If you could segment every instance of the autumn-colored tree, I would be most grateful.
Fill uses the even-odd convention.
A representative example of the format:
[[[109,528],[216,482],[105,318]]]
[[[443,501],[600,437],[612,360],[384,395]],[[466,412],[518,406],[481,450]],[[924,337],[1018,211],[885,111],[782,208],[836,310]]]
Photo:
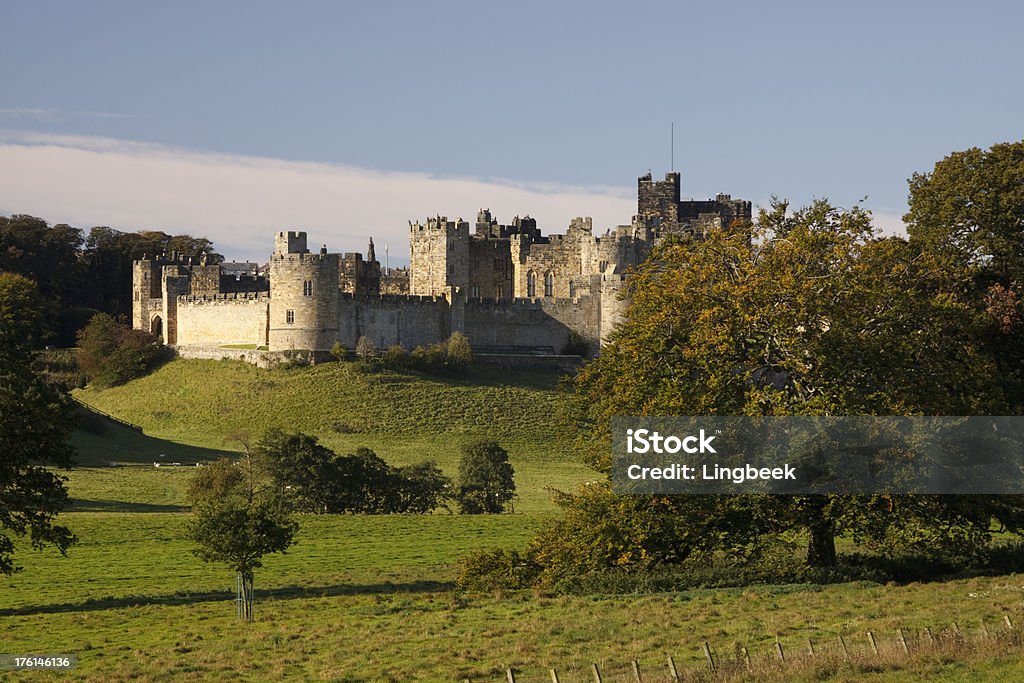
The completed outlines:
[[[948,415],[991,414],[1003,404],[994,363],[976,345],[977,321],[970,301],[958,291],[948,291],[948,273],[920,254],[904,239],[876,236],[866,210],[837,208],[822,200],[792,213],[783,201],[761,211],[756,224],[711,231],[702,239],[671,239],[658,246],[629,282],[630,310],[599,356],[576,376],[574,410],[594,466],[608,469],[609,420],[614,415]],[[808,564],[828,566],[836,562],[835,537],[846,532],[860,539],[880,541],[901,527],[925,524],[940,517],[962,538],[964,525],[987,533],[988,519],[983,515],[936,514],[936,506],[894,504],[890,498],[863,496],[792,496],[731,499],[733,505],[748,506],[777,530],[801,530],[808,534]]]

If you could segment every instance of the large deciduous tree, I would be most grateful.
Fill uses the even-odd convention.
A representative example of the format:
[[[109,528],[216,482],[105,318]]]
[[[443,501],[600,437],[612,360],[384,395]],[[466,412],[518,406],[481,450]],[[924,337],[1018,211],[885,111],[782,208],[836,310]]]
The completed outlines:
[[[68,528],[54,523],[55,516],[66,505],[68,497],[62,478],[46,466],[70,467],[73,452],[67,441],[71,427],[69,399],[63,392],[45,382],[34,367],[33,352],[41,346],[44,338],[46,305],[33,282],[19,275],[0,272],[0,573],[9,574],[18,569],[13,558],[16,537],[27,537],[33,547],[54,546],[63,554],[74,541],[74,536]]]
[[[612,334],[600,357],[584,368],[575,380],[577,417],[588,434],[593,464],[607,469],[609,419],[614,415],[945,415],[998,414],[1005,403],[994,362],[978,347],[979,321],[968,295],[950,286],[949,271],[904,240],[876,236],[866,211],[840,209],[818,200],[810,206],[792,213],[783,201],[760,213],[756,225],[711,231],[702,239],[670,240],[658,247],[630,281],[631,306],[625,322]],[[743,506],[767,531],[800,530],[808,535],[808,564],[826,566],[836,563],[835,536],[845,533],[879,543],[906,527],[937,527],[940,518],[948,534],[935,534],[948,543],[987,534],[989,513],[967,515],[962,504],[865,496],[726,497],[707,501],[723,510]],[[1007,524],[1019,526],[1015,514],[1005,514]],[[992,504],[987,509],[995,515],[1000,506]]]
[[[983,331],[977,341],[998,365],[1006,400],[1005,414],[1019,414],[1024,407],[1024,229],[1024,141],[995,144],[988,150],[975,148],[953,153],[936,163],[931,173],[915,173],[909,182],[909,211],[904,217],[912,243],[921,252],[946,269],[958,290],[972,302]]]
[[[1024,281],[1024,141],[995,144],[988,150],[975,148],[953,153],[936,163],[931,173],[915,173],[909,181],[909,210],[904,219],[911,238],[930,250],[941,252],[965,264],[983,267],[1004,282]]]

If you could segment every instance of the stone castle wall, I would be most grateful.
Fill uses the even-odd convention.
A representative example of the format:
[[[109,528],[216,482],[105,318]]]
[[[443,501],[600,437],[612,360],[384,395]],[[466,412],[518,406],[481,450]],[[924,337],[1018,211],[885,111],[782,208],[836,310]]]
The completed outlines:
[[[466,221],[439,216],[409,225],[410,268],[383,274],[371,240],[365,260],[359,253],[309,252],[305,232],[278,232],[267,278],[256,275],[237,277],[201,258],[188,258],[175,254],[135,262],[132,326],[162,335],[166,344],[208,348],[229,344],[268,346],[271,352],[310,350],[325,355],[337,341],[352,350],[363,336],[381,350],[396,344],[408,349],[445,340],[454,331],[464,332],[475,349],[559,353],[575,333],[596,350],[624,315],[627,303],[622,297],[630,270],[642,263],[662,236],[677,232],[698,238],[705,230],[750,217],[751,203],[721,195],[706,201],[680,201],[680,173],[668,173],[661,182],[648,175],[638,178],[638,214],[631,223],[595,236],[590,218],[574,218],[564,235],[543,235],[529,215],[502,226],[485,208],[478,214],[473,235]]]
[[[360,338],[366,336],[380,351],[397,344],[408,349],[441,341],[449,337],[451,324],[448,299],[442,297],[398,296],[358,296],[342,294],[338,302],[338,315],[339,325],[335,339],[352,351]]]
[[[177,345],[232,344],[252,344],[265,347],[268,343],[270,295],[265,293],[246,293],[238,294],[228,293],[210,297],[198,296],[181,296],[177,302]]]

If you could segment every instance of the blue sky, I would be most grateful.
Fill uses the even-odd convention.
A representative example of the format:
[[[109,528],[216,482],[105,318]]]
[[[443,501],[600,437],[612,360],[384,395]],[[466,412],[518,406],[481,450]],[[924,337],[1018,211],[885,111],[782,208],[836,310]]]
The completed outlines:
[[[547,232],[561,232],[572,215],[595,215],[595,229],[629,221],[636,176],[650,169],[659,176],[669,169],[669,123],[675,122],[675,160],[687,196],[704,197],[723,191],[763,204],[774,194],[799,204],[821,196],[846,206],[866,196],[880,223],[893,230],[905,208],[907,178],[955,150],[1024,138],[1024,51],[1020,46],[1023,6],[1009,2],[690,3],[392,2],[360,3],[4,3],[0,7],[0,169],[0,213],[25,212],[86,227],[100,222],[124,229],[154,228],[210,234],[230,256],[258,256],[269,249],[269,231],[300,228],[340,250],[360,249],[371,232],[404,250],[405,221],[437,213],[468,216],[488,205],[507,221],[515,213],[533,213]]]

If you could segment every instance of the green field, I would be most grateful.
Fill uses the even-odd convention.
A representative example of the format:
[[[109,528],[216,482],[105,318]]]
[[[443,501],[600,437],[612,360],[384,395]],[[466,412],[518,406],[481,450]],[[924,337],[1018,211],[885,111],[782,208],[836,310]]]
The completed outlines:
[[[78,391],[80,400],[143,428],[144,434],[112,423],[75,436],[82,466],[68,474],[73,507],[62,519],[81,539],[65,559],[52,550],[17,553],[25,572],[0,579],[0,653],[70,653],[80,658],[72,677],[89,680],[207,680],[462,681],[504,680],[504,666],[515,666],[519,682],[549,680],[547,668],[558,668],[562,681],[590,680],[589,666],[597,661],[608,680],[631,680],[630,660],[639,659],[649,681],[662,680],[667,653],[689,672],[704,671],[700,643],[710,641],[721,661],[731,660],[740,645],[750,649],[755,667],[747,679],[807,680],[1020,679],[1024,674],[1019,648],[1004,637],[1004,614],[1024,628],[1024,577],[1010,576],[910,585],[762,586],[649,595],[557,596],[531,592],[464,594],[451,587],[459,557],[473,549],[501,545],[522,547],[533,532],[557,514],[545,488],[569,488],[596,475],[574,461],[558,439],[556,377],[544,374],[507,375],[482,369],[456,381],[404,374],[359,372],[354,365],[336,363],[305,369],[263,371],[236,362],[174,361],[146,378],[115,389]],[[256,437],[269,425],[311,432],[337,451],[367,445],[396,465],[430,457],[454,475],[461,442],[494,437],[510,451],[521,496],[514,514],[472,517],[441,513],[422,516],[303,516],[296,545],[287,554],[270,556],[256,576],[256,621],[249,626],[234,620],[232,572],[194,559],[182,533],[187,514],[184,487],[195,463],[239,447],[232,435]],[[939,637],[957,620],[968,645],[928,649],[922,637],[927,626]],[[776,637],[791,653],[788,667],[759,668],[773,652]],[[855,654],[849,663],[833,659],[837,634],[844,634]],[[903,628],[917,657],[895,657],[898,628]],[[863,657],[868,629],[877,633],[882,658]],[[819,659],[799,661],[809,638],[818,644]],[[25,680],[67,678],[35,672],[19,675]],[[993,638],[974,641],[984,625]]]

